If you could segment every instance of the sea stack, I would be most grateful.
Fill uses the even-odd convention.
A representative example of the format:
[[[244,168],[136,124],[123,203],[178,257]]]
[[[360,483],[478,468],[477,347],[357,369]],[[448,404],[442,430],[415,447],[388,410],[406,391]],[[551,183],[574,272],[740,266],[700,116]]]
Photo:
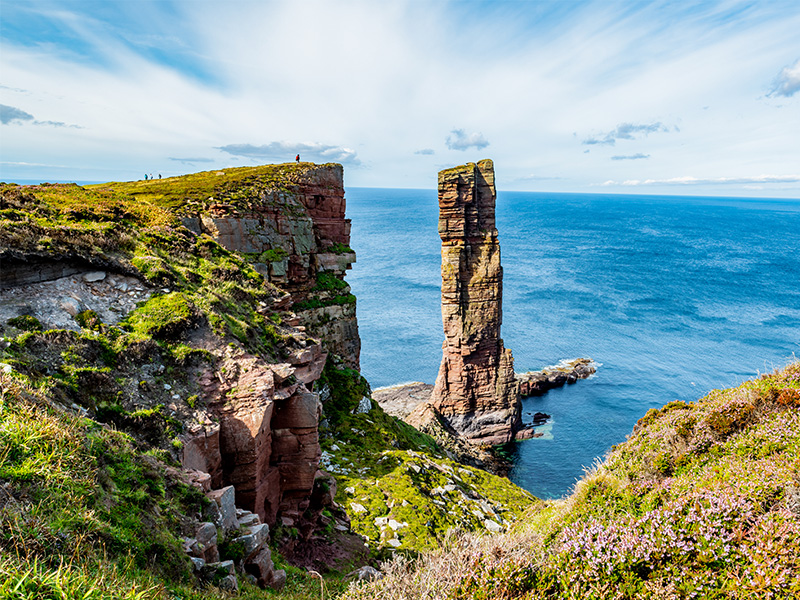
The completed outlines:
[[[498,234],[495,224],[495,206],[496,194],[492,161],[488,159],[441,171],[438,177],[439,221],[438,228],[442,243],[442,312],[445,337],[442,362],[430,401],[443,417],[458,433],[472,442],[495,445],[510,441],[522,427],[519,387],[516,381],[511,350],[504,347],[500,334],[502,318],[502,272]]]

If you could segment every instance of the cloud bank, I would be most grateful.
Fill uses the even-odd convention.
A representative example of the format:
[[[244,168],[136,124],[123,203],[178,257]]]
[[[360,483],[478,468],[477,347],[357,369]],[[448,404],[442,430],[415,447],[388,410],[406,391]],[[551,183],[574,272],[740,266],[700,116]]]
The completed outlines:
[[[800,183],[800,174],[796,175],[764,175],[748,177],[735,177],[701,178],[687,176],[663,179],[627,180],[622,182],[609,180],[601,184],[604,186],[614,186],[618,185],[629,186],[664,185],[694,185],[727,184],[745,185],[752,184],[791,183]]]
[[[481,149],[489,146],[488,140],[484,137],[482,133],[476,132],[467,135],[464,129],[453,129],[446,140],[447,147],[452,150],[456,150],[465,151],[473,147],[477,149]]]
[[[354,150],[345,147],[329,145],[314,142],[310,143],[297,143],[280,141],[257,146],[250,144],[230,144],[216,148],[236,156],[242,156],[257,159],[288,161],[293,160],[298,153],[302,160],[306,161],[337,162],[352,165],[360,165],[361,161]]]

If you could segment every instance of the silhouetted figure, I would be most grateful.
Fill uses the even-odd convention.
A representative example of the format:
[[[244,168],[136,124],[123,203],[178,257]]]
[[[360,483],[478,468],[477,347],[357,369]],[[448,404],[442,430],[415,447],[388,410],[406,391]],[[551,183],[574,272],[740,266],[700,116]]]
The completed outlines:
[[[149,180],[148,179],[148,175],[146,173],[144,177],[145,181]]]
[[[297,154],[295,159],[299,164],[300,160],[300,156],[301,155]]]
[[[162,177],[160,173],[159,172],[158,179],[161,179]]]

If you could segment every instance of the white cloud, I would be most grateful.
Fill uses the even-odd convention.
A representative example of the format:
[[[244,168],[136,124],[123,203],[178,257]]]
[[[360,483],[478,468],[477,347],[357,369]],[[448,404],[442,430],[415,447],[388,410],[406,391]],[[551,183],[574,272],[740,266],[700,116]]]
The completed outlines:
[[[767,94],[770,96],[780,96],[791,97],[800,90],[800,58],[794,64],[783,68],[774,81],[772,90]]]
[[[472,147],[480,150],[490,145],[482,133],[478,132],[467,134],[464,129],[453,129],[446,139],[446,144],[449,149],[464,151]]]
[[[419,155],[431,155],[436,154],[434,150],[430,148],[426,148],[415,151],[414,154]]]
[[[249,144],[230,144],[216,148],[230,154],[258,159],[286,161],[293,160],[296,154],[301,155],[301,160],[306,161],[338,162],[349,165],[360,165],[361,163],[355,151],[346,147],[329,145],[318,143],[294,143],[281,141],[257,146]]]
[[[619,186],[676,185],[704,185],[715,184],[738,185],[792,183],[800,183],[800,175],[759,175],[761,176],[743,177],[731,177],[699,178],[691,176],[686,176],[661,179],[650,179],[640,180],[636,179],[621,181],[622,182],[609,180],[602,183],[603,186]]]

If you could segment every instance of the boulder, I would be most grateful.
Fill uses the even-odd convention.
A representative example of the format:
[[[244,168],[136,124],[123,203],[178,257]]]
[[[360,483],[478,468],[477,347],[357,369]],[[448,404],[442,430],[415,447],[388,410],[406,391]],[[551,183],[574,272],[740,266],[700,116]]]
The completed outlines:
[[[269,539],[269,526],[265,524],[259,524],[243,529],[244,534],[233,539],[232,543],[242,548],[244,560],[247,561],[258,553],[265,545]]]
[[[207,496],[218,507],[220,522],[216,524],[221,527],[227,532],[235,530],[238,526],[236,515],[235,491],[233,486],[227,486],[223,488],[209,492]]]

